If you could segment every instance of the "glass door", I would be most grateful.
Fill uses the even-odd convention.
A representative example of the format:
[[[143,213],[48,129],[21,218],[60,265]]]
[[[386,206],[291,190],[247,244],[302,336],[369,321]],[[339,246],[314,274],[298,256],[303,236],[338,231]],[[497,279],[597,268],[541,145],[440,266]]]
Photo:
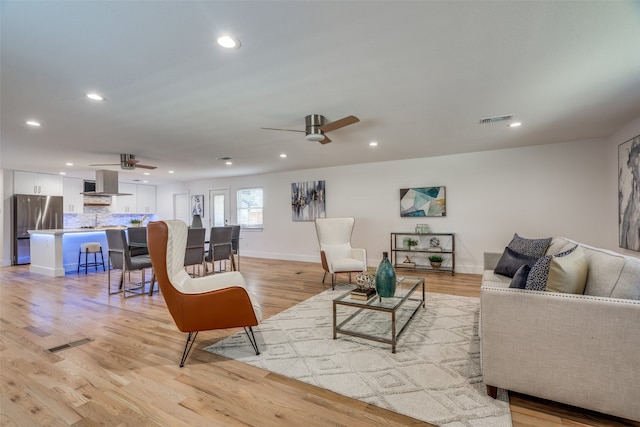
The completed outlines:
[[[223,226],[228,225],[229,221],[229,189],[218,189],[216,190],[210,190],[209,196],[210,206],[210,227]]]

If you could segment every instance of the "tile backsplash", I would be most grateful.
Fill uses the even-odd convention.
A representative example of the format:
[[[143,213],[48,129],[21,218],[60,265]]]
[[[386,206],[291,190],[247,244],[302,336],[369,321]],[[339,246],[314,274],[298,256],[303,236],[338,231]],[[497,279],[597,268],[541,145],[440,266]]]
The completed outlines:
[[[112,214],[108,207],[98,206],[85,206],[83,214],[64,214],[64,228],[76,228],[102,226],[131,226],[131,219],[141,219],[146,215],[142,214]],[[143,225],[145,225],[150,221],[158,220],[156,214],[148,214]]]

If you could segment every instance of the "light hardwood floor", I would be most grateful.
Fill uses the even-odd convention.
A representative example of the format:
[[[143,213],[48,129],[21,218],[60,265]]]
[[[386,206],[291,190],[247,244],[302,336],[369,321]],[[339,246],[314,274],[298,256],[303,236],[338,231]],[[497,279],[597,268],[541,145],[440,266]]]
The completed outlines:
[[[391,426],[428,425],[419,421],[203,351],[204,347],[239,331],[233,330],[201,332],[185,367],[178,366],[186,335],[177,330],[160,295],[127,298],[107,295],[106,273],[72,274],[59,279],[30,274],[25,266],[0,268],[0,364],[1,375],[0,425],[5,426],[282,426]],[[319,264],[258,259],[243,257],[241,267],[250,288],[258,297],[267,318],[329,288],[321,283],[323,272]],[[514,426],[615,426],[639,424],[520,395],[511,394],[511,409]],[[479,297],[480,277],[475,275],[432,273],[422,273],[427,279],[427,291]],[[90,342],[52,353],[47,349],[84,339]]]

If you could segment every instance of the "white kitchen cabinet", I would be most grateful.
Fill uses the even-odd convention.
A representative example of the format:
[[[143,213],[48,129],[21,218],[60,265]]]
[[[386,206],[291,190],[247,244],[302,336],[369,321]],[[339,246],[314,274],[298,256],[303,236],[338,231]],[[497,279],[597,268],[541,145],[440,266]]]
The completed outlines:
[[[137,185],[137,213],[147,214],[151,214],[156,212],[156,187],[149,185]]]
[[[63,196],[63,177],[59,175],[35,173],[36,172],[14,171],[14,194],[31,194],[55,196]]]
[[[75,178],[63,177],[63,195],[64,213],[82,213],[83,211],[84,197],[82,193],[84,189],[84,183],[83,179]]]
[[[136,204],[137,196],[137,184],[119,183],[118,186],[118,191],[121,193],[128,193],[132,195],[124,196],[112,196],[112,212],[122,214],[130,214],[137,213],[137,208]]]

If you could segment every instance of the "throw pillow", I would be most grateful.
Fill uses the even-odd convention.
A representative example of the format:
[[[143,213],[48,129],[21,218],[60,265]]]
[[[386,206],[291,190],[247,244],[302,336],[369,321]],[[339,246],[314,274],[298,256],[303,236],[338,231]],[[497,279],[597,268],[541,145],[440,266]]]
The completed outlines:
[[[502,255],[495,268],[494,273],[513,278],[519,268],[524,265],[532,266],[536,262],[538,258],[525,255],[517,252],[507,247],[506,247]]]
[[[528,275],[526,282],[525,289],[529,290],[542,291],[546,291],[546,284],[548,276],[550,262],[552,257],[551,255],[540,258],[532,267]]]
[[[577,294],[584,294],[588,271],[588,264],[582,247],[577,246],[574,250],[563,257],[555,256],[551,259],[546,287],[546,291]]]
[[[521,237],[516,233],[515,233],[513,238],[507,247],[521,254],[537,258],[541,258],[545,253],[553,238],[530,239]]]
[[[526,281],[525,289],[541,291],[550,291],[570,293],[583,293],[586,281],[587,273],[587,264],[583,249],[577,245],[576,246],[564,252],[551,256],[552,255],[542,257],[534,264],[530,271]]]
[[[520,267],[515,274],[510,284],[509,288],[514,288],[525,289],[528,276],[532,267],[525,264]]]

